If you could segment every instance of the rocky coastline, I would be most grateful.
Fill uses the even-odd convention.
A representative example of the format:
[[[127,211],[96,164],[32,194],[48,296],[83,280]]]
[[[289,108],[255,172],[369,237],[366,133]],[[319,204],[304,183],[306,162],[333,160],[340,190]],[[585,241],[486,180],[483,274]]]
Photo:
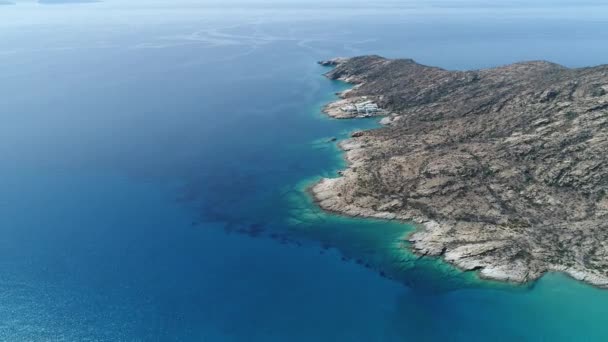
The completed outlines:
[[[381,122],[384,126],[374,130],[355,132],[340,144],[349,166],[336,178],[325,178],[309,189],[319,206],[326,210],[345,215],[418,222],[418,229],[408,237],[414,252],[420,255],[438,256],[464,270],[475,270],[484,278],[520,283],[535,280],[548,271],[564,272],[574,278],[599,287],[608,287],[608,177],[608,66],[573,69],[543,61],[524,62],[490,69],[466,71],[452,71],[421,65],[410,59],[388,59],[376,56],[330,59],[319,64],[334,67],[325,76],[353,84],[352,88],[340,94],[341,99],[325,107],[324,111],[331,117],[345,119],[357,117],[340,109],[363,99],[373,101],[386,110]]]

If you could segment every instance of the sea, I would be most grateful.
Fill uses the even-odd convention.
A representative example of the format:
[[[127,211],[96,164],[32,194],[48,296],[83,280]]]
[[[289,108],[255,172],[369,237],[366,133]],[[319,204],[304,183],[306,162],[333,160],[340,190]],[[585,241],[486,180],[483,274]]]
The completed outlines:
[[[403,222],[342,217],[321,211],[305,191],[322,177],[334,177],[346,166],[337,143],[355,130],[379,128],[376,119],[337,120],[326,117],[320,109],[350,85],[322,77],[329,69],[316,64],[317,60],[367,54],[412,58],[420,63],[455,70],[486,68],[524,60],[549,60],[572,68],[608,63],[608,5],[603,1],[379,0],[375,1],[313,0],[106,0],[100,1],[0,0],[0,341],[316,341],[608,341],[608,293],[554,272],[524,286],[481,280],[475,272],[463,272],[438,259],[412,255],[406,237],[415,227]]]

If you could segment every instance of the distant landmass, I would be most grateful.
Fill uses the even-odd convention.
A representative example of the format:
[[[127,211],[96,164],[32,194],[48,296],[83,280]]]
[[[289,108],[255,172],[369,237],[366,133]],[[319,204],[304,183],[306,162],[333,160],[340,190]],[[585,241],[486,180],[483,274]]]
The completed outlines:
[[[39,0],[37,1],[41,4],[69,4],[88,3],[94,3],[103,2],[100,0]]]
[[[574,69],[543,61],[524,62],[495,68],[469,71],[451,71],[419,64],[410,59],[387,59],[377,56],[339,58],[319,63],[334,68],[325,75],[329,78],[353,83],[354,87],[340,94],[342,99],[325,107],[327,114],[339,118],[382,115],[383,128],[353,133],[351,138],[340,143],[350,167],[340,173],[340,177],[322,180],[310,190],[323,209],[347,215],[416,221],[421,227],[409,237],[415,252],[424,255],[439,256],[465,270],[479,270],[481,277],[516,282],[535,280],[547,271],[560,271],[597,286],[608,287],[608,65]]]

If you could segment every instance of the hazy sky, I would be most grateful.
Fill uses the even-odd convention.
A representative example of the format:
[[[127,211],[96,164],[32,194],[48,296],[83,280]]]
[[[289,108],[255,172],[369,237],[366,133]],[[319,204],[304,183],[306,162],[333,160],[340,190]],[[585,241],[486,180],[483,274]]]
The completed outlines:
[[[119,11],[138,10],[128,13],[135,19],[156,22],[163,22],[172,19],[186,20],[191,17],[215,13],[209,11],[233,11],[222,15],[215,15],[218,19],[222,17],[227,18],[240,10],[252,11],[293,10],[307,10],[306,14],[333,8],[340,8],[344,13],[332,13],[331,15],[347,14],[351,11],[383,12],[398,14],[398,11],[418,10],[440,12],[453,15],[462,10],[471,11],[491,11],[495,9],[499,15],[502,11],[524,11],[537,15],[559,15],[567,17],[571,14],[580,18],[582,12],[590,19],[606,17],[608,5],[605,0],[509,0],[505,1],[485,0],[378,0],[374,1],[358,0],[169,0],[103,0],[97,3],[89,3],[93,0],[0,0],[0,3],[14,3],[14,5],[2,6],[0,13],[0,27],[17,23],[22,25],[33,24],[52,23],[58,20],[66,24],[109,22],[122,19]],[[272,20],[281,20],[281,17],[276,17]],[[60,3],[51,5],[46,2]],[[568,11],[564,11],[564,7],[568,7]],[[89,2],[76,4],[78,2]],[[601,10],[596,9],[601,6]]]

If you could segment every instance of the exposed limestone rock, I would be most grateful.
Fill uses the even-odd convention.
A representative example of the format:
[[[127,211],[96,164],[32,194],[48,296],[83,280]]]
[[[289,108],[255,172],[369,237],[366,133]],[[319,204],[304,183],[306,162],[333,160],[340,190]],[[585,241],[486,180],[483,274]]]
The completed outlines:
[[[387,126],[375,130],[353,133],[351,138],[341,143],[350,166],[339,178],[322,180],[311,191],[322,208],[347,215],[412,220],[421,223],[421,228],[409,237],[415,252],[425,255],[442,255],[447,261],[467,270],[478,270],[483,277],[518,282],[533,280],[550,270],[565,272],[577,279],[600,286],[608,286],[608,99],[608,66],[574,69],[543,61],[519,63],[496,68],[470,71],[450,71],[418,64],[412,60],[392,60],[374,56],[336,59],[325,64],[335,66],[326,76],[354,83],[356,87],[342,94],[342,101],[328,106],[328,110],[360,98],[370,99],[393,114],[382,122]]]

